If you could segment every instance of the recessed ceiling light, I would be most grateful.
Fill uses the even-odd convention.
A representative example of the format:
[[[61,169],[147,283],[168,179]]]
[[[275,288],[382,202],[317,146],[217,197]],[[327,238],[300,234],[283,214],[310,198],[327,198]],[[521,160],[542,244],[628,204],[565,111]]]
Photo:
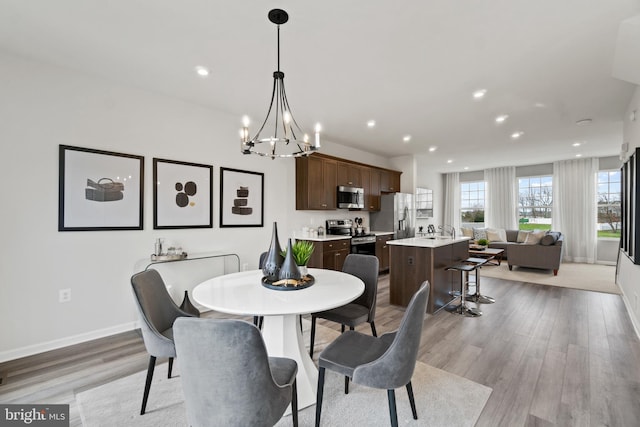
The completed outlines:
[[[447,162],[448,164],[449,162],[449,164],[453,162],[453,160],[452,159],[448,159]]]
[[[576,154],[575,157],[582,157],[582,154]]]
[[[581,146],[581,143],[579,142],[575,142],[571,145],[574,147],[578,147]]]
[[[429,152],[433,152],[437,150],[437,146],[432,146],[428,148]]]
[[[578,125],[587,125],[591,123],[592,123],[593,120],[589,118],[587,118],[576,121],[577,126]]]
[[[511,134],[511,138],[516,139],[520,138],[524,133],[523,131],[518,131]]]
[[[545,108],[546,106],[546,104],[541,102],[537,102],[533,105],[537,108]]]
[[[202,77],[206,77],[209,76],[210,72],[211,71],[207,68],[203,66],[196,66],[195,69],[196,73],[200,76]]]
[[[498,123],[503,123],[509,116],[505,114],[501,115],[500,115],[495,118],[495,122]]]
[[[403,137],[403,141],[405,142],[409,142],[411,139],[411,135],[406,135]]]
[[[462,169],[467,170],[470,168],[467,166],[466,166]]]
[[[480,89],[473,92],[473,98],[479,100],[477,99],[481,99],[486,95],[487,91],[486,89]]]
[[[375,127],[376,123],[375,120],[370,120],[368,121],[367,122],[367,127],[371,128]]]

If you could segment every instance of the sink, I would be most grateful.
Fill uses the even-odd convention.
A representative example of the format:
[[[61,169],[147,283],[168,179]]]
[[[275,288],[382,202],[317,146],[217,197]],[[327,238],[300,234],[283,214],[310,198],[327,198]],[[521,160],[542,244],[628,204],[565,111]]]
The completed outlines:
[[[452,239],[452,237],[450,236],[425,236],[427,237],[422,237],[426,239],[437,240],[445,240]]]

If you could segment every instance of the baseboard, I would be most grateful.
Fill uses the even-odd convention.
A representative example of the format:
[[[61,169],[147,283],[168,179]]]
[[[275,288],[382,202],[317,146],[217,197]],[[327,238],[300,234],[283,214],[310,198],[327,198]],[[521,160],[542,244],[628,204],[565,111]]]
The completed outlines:
[[[0,363],[49,351],[105,337],[132,330],[138,328],[138,322],[130,322],[124,324],[63,338],[7,351],[0,352]]]
[[[623,302],[625,306],[628,315],[630,319],[636,334],[639,339],[640,339],[640,324],[638,323],[638,319],[636,319],[633,313],[632,307],[624,291],[623,287],[619,286],[620,290],[621,288]]]

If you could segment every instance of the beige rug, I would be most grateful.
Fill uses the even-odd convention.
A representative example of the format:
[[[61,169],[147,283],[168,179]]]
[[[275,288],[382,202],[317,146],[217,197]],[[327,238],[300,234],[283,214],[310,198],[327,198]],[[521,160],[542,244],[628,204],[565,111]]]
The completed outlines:
[[[592,291],[607,293],[617,294],[621,293],[619,288],[615,282],[615,266],[596,264],[562,263],[557,276],[554,276],[552,270],[544,270],[514,266],[513,270],[509,271],[507,262],[503,261],[501,266],[486,266],[482,268],[481,273],[482,277],[489,277],[507,280],[524,282]]]
[[[146,372],[142,371],[135,374],[78,394],[76,398],[84,427],[109,427],[113,426],[152,427],[187,426],[178,364],[174,364],[174,370],[177,377],[166,379],[166,363],[157,367],[150,393],[147,412],[143,417],[139,415],[141,399]],[[480,415],[493,389],[422,363],[418,361],[412,380],[419,420],[413,420],[405,387],[396,391],[396,398],[399,426],[473,426]],[[326,372],[322,418],[322,426],[389,426],[389,415],[386,391],[371,389],[351,383],[349,395],[344,395],[344,378],[330,371]],[[315,415],[315,405],[299,411],[299,423],[301,427],[314,425]],[[318,325],[317,336],[323,341],[328,341],[339,333]],[[287,415],[276,426],[292,426],[291,417]],[[305,336],[310,322],[305,322]]]

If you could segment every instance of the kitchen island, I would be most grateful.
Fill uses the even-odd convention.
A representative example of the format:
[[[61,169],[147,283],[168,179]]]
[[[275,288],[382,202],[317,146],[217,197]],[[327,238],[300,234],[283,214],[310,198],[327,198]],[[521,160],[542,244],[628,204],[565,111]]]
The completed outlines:
[[[427,309],[427,313],[434,313],[448,304],[455,298],[451,296],[451,291],[460,291],[460,273],[453,271],[445,271],[446,268],[468,257],[468,243],[469,237],[452,238],[447,236],[427,236],[387,241],[390,248],[390,303],[396,305],[407,306],[411,298],[425,280],[429,281],[431,285]]]

